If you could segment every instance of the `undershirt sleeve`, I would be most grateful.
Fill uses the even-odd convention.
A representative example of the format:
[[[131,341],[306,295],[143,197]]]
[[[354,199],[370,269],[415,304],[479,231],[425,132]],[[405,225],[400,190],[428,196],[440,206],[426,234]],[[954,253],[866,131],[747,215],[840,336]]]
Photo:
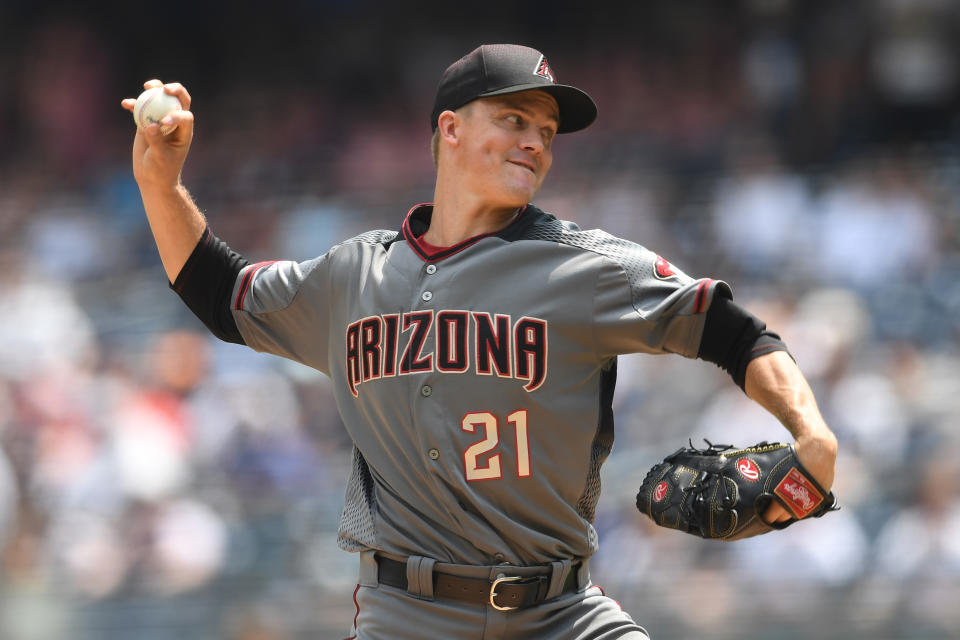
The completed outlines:
[[[716,364],[730,375],[740,388],[744,390],[747,365],[755,358],[776,351],[785,351],[789,354],[787,347],[778,334],[768,330],[763,322],[725,296],[716,296],[707,312],[702,338],[697,358]]]
[[[235,282],[242,269],[250,262],[234,251],[206,228],[197,244],[175,280],[170,286],[180,297],[188,307],[216,337],[227,342],[245,344],[231,311],[231,300]]]

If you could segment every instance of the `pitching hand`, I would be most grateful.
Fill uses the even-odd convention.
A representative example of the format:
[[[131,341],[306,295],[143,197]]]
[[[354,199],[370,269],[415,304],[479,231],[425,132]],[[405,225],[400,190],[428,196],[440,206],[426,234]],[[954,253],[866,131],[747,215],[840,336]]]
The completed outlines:
[[[133,146],[133,170],[135,179],[141,187],[149,185],[154,186],[173,187],[179,184],[181,171],[187,156],[192,139],[194,118],[190,110],[191,98],[185,87],[179,83],[163,83],[159,80],[153,79],[144,83],[144,89],[162,86],[167,94],[174,95],[179,99],[183,109],[169,114],[160,123],[165,126],[176,123],[177,129],[165,136],[160,133],[161,124],[151,124],[142,129],[138,127]],[[126,98],[121,101],[121,107],[133,113],[136,102],[136,98]]]

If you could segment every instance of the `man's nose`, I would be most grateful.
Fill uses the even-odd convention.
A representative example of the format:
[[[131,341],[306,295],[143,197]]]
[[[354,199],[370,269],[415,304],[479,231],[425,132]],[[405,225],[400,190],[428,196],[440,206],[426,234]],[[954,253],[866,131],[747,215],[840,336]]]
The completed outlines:
[[[527,130],[522,134],[520,142],[520,147],[524,149],[538,154],[542,152],[544,148],[544,143],[542,138],[536,130]]]

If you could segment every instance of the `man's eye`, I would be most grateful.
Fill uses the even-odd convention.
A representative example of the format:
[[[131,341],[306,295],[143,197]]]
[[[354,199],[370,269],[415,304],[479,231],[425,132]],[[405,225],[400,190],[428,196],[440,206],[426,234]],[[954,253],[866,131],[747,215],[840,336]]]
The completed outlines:
[[[516,114],[511,114],[513,115],[508,115],[506,119],[513,124],[518,125],[523,123],[522,117]]]

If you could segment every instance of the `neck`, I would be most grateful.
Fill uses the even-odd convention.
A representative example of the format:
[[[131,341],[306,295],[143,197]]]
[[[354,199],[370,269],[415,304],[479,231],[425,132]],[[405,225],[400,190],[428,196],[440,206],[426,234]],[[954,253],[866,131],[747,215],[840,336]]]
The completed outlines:
[[[451,195],[442,193],[439,188],[435,193],[433,211],[429,228],[423,237],[426,242],[439,247],[452,246],[472,237],[497,232],[509,225],[516,217],[521,207],[513,206],[493,206],[481,199],[464,194]]]

